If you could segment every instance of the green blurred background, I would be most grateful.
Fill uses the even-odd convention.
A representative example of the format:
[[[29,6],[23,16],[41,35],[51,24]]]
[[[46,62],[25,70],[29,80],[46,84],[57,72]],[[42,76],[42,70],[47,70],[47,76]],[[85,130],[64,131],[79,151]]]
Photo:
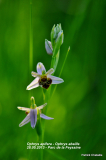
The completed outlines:
[[[33,20],[33,49],[34,53],[33,58],[33,71],[36,71],[36,66],[38,62],[42,62],[45,66],[47,70],[49,70],[51,61],[51,56],[47,55],[45,49],[45,38],[50,40],[50,34],[53,24],[61,23],[64,34],[64,42],[61,48],[59,63],[54,76],[59,76],[60,71],[69,45],[71,48],[65,65],[61,76],[64,80],[64,83],[58,85],[55,93],[51,99],[47,112],[48,116],[54,117],[54,120],[48,121],[45,122],[45,133],[44,142],[52,143],[59,142],[69,143],[70,142],[80,142],[81,150],[44,150],[44,160],[83,160],[94,159],[94,157],[82,157],[81,154],[103,154],[103,157],[96,157],[96,160],[106,159],[106,90],[106,32],[106,0],[57,0],[51,1],[47,0],[43,1],[42,0],[36,1],[33,0],[32,14]],[[29,68],[29,40],[30,18],[30,13],[29,0],[0,0],[0,91],[1,89],[0,98],[0,160],[38,160],[40,152],[39,150],[27,150],[27,142],[38,142],[38,137],[35,129],[32,129],[29,123],[21,128],[19,128],[19,123],[23,120],[25,116],[24,112],[18,110],[17,106],[29,107],[29,100],[31,92],[26,90],[27,85],[31,82],[32,79]],[[42,89],[40,88],[33,89],[33,95],[38,106],[43,104]]]

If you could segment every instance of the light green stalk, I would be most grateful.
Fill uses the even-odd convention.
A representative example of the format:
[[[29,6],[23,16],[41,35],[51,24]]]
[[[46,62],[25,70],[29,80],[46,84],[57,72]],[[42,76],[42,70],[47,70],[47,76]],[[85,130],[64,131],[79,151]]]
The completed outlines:
[[[33,32],[32,17],[32,0],[30,0],[30,42],[29,57],[29,70],[30,74],[33,69]],[[38,119],[40,120],[37,120],[36,128],[35,128],[37,131],[38,136],[39,134],[39,143],[42,142],[43,139],[42,134],[41,121],[40,116],[40,112],[38,115]],[[37,151],[39,152],[38,155],[39,153],[38,157],[39,155],[39,160],[43,160],[43,151],[41,150]],[[32,96],[33,90],[31,90],[29,94],[30,98]]]
[[[30,75],[32,70],[33,70],[33,32],[32,19],[32,0],[30,0],[30,31],[29,35],[30,33],[29,46],[29,75]],[[31,97],[33,96],[33,91],[32,89],[29,93],[29,100],[30,98]],[[31,76],[30,76],[31,78],[29,79],[31,82],[32,78]],[[30,105],[30,100],[29,103]]]
[[[30,73],[32,71],[33,67],[33,32],[32,19],[32,0],[30,0],[30,50],[29,59],[29,63]]]

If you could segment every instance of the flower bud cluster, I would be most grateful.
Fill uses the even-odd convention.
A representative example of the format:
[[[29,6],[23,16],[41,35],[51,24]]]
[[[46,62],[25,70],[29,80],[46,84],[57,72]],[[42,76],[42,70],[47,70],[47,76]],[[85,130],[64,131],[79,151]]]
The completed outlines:
[[[47,54],[51,55],[56,56],[56,55],[59,50],[61,45],[62,45],[64,37],[63,31],[61,27],[61,24],[57,24],[56,28],[55,25],[53,27],[51,31],[51,41],[47,41],[49,40],[45,39],[45,47]]]

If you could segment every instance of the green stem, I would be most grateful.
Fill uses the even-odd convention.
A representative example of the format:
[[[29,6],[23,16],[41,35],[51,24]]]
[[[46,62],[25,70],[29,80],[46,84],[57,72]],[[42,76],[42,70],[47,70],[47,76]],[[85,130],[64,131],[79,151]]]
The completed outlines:
[[[44,126],[45,126],[44,122],[45,124],[45,120],[42,124],[42,133],[41,137],[42,135],[41,139],[42,137],[41,141],[43,144],[44,136]],[[43,149],[41,149],[41,160],[43,160]]]
[[[42,119],[42,124],[41,129],[42,127],[41,131],[42,129],[41,135],[39,137],[39,143],[43,143],[44,137],[44,130],[45,124],[45,120]],[[39,159],[42,160],[43,160],[43,149],[40,149],[39,155]],[[45,102],[45,89],[42,88],[43,98],[44,104]],[[44,114],[45,112],[45,106],[42,111],[43,111]]]
[[[55,73],[58,63],[59,59],[60,50],[59,50],[56,55],[55,57],[52,57],[51,64],[51,68],[53,68]]]
[[[46,149],[47,153],[51,154],[52,156],[59,160],[66,160],[66,159],[56,153],[52,150]]]
[[[40,160],[43,160],[43,149],[40,149],[39,151],[38,149],[39,155],[38,159]],[[43,133],[39,136],[39,144],[42,143],[43,143]],[[43,132],[43,130],[41,131]]]
[[[43,98],[44,104],[45,102],[45,90],[46,89],[42,88]]]

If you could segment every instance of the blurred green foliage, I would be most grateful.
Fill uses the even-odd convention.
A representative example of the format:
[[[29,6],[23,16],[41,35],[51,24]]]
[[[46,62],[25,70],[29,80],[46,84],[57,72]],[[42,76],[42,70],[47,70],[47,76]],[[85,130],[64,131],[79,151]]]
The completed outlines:
[[[98,157],[95,159],[106,159],[106,105],[106,43],[106,0],[76,0],[64,1],[66,0],[51,1],[47,0],[43,1],[33,1],[32,15],[33,19],[33,41],[34,47],[33,64],[33,71],[36,71],[36,66],[38,62],[42,62],[49,71],[51,60],[51,56],[47,55],[45,48],[45,38],[49,39],[52,26],[57,23],[61,23],[64,34],[64,42],[61,48],[59,63],[56,71],[55,76],[59,75],[68,47],[70,45],[70,52],[69,54],[61,76],[64,80],[64,83],[58,85],[57,89],[48,106],[47,115],[55,119],[51,121],[45,121],[45,129],[44,142],[52,143],[59,142],[69,143],[70,142],[79,142],[81,146],[81,150],[44,150],[44,160],[63,160],[86,160],[95,158],[93,157],[81,157],[81,154],[103,154],[103,157]],[[40,150],[27,150],[27,142],[37,142],[38,138],[36,130],[31,128],[30,123],[19,129],[19,124],[25,117],[24,112],[20,112],[17,108],[17,106],[21,106],[30,107],[29,103],[31,92],[26,90],[27,85],[31,82],[31,74],[29,68],[29,38],[30,16],[29,0],[21,0],[10,1],[0,0],[0,91],[1,89],[0,99],[0,160],[38,160],[40,152]],[[40,88],[33,89],[33,95],[38,106],[43,104],[42,89]]]

